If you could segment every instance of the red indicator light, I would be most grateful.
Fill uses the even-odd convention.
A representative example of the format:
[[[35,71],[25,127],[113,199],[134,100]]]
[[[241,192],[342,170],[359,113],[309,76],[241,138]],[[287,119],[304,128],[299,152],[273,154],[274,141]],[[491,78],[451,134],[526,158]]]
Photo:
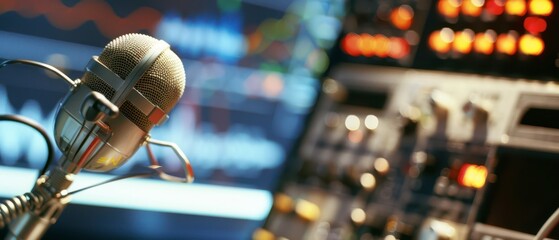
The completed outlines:
[[[342,41],[342,45],[341,46],[343,51],[347,54],[355,57],[360,55],[359,45],[360,37],[360,36],[354,33],[350,33],[346,35]]]
[[[504,0],[487,0],[486,6],[486,10],[491,14],[496,16],[501,15],[504,11]]]
[[[533,34],[537,34],[545,31],[547,27],[547,24],[545,20],[541,18],[537,17],[527,17],[524,21],[524,28],[529,32]]]

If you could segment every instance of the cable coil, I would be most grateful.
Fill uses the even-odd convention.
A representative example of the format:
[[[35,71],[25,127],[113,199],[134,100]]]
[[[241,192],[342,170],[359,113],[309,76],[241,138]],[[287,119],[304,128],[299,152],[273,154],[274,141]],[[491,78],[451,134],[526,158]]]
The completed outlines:
[[[13,220],[27,212],[32,211],[43,204],[45,199],[43,196],[39,195],[29,192],[23,194],[4,201],[3,203],[0,203],[0,228],[3,228]]]

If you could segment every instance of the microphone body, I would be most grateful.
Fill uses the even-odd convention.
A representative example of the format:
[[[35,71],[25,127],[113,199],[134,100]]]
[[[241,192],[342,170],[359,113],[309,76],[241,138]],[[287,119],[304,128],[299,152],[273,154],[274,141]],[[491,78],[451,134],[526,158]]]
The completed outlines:
[[[94,56],[86,67],[86,72],[76,85],[59,104],[55,124],[55,141],[63,154],[57,166],[39,178],[31,192],[17,197],[17,205],[10,212],[21,216],[10,223],[8,239],[40,239],[51,224],[54,224],[70,199],[66,191],[73,181],[73,177],[83,169],[100,172],[110,171],[124,164],[148,139],[151,128],[162,123],[168,118],[168,114],[183,94],[185,85],[184,68],[179,58],[169,48],[167,43],[142,34],[127,34],[112,40],[98,57]],[[21,215],[22,210],[28,211]]]

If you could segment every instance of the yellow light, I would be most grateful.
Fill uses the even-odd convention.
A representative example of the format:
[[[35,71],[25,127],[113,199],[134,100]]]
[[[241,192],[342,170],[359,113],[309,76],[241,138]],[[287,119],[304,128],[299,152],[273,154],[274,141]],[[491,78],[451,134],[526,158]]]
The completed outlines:
[[[509,55],[513,55],[516,53],[517,49],[517,40],[515,36],[511,34],[500,34],[497,39],[496,48],[498,52]]]
[[[376,179],[373,174],[369,173],[365,173],[361,175],[360,180],[361,185],[367,190],[371,190],[375,188],[376,184]]]
[[[384,158],[377,158],[374,163],[374,169],[381,174],[386,174],[389,170],[389,166],[390,168],[389,162]]]
[[[370,130],[375,130],[379,125],[379,118],[374,115],[369,115],[365,118],[364,123],[365,127]]]
[[[319,218],[320,214],[320,208],[315,204],[311,202],[302,199],[297,202],[295,210],[298,216],[305,220],[310,221],[315,221]]]
[[[479,53],[481,53],[487,55],[493,53],[495,40],[493,34],[492,36],[492,32],[487,32],[485,33],[480,33],[476,34],[474,42],[474,50]]]
[[[276,239],[273,233],[267,230],[260,228],[256,230],[255,231],[252,236],[252,239],[255,240],[272,240]]]
[[[410,6],[406,5],[402,5],[397,8],[393,9],[390,15],[390,19],[393,25],[399,29],[404,30],[405,30],[409,29],[413,21],[414,14],[413,10]]]
[[[280,194],[276,194],[274,198],[274,209],[275,209],[280,212],[284,213],[288,213],[292,211],[293,210],[293,206],[294,204],[292,198],[284,194],[278,193]]]
[[[353,131],[354,131],[360,128],[360,120],[357,116],[353,115],[348,115],[345,120],[345,125],[348,130]]]
[[[452,46],[453,46],[454,51],[459,52],[457,53],[467,54],[471,52],[473,40],[473,35],[474,37],[473,31],[467,29],[461,32],[457,32],[455,36],[455,39]]]
[[[524,0],[507,0],[505,4],[505,12],[510,15],[522,16],[525,15],[526,11],[526,1]]]
[[[460,5],[455,1],[451,0],[439,0],[437,7],[440,14],[446,17],[450,18],[454,18],[458,17],[460,9],[459,8]]]
[[[351,215],[351,219],[354,223],[358,224],[362,224],[365,222],[366,218],[366,214],[364,210],[360,208],[356,208],[352,210]]]
[[[530,55],[534,56],[539,55],[544,51],[545,46],[543,40],[540,38],[530,34],[525,34],[520,38],[519,43],[519,48],[522,53],[526,55]]]
[[[461,167],[457,181],[460,184],[467,187],[478,188],[478,189],[483,187],[485,183],[488,173],[486,166],[479,165],[469,164],[465,164]]]
[[[485,1],[481,0],[481,4],[480,5],[480,0],[464,0],[462,6],[462,13],[465,15],[476,17],[480,15],[482,11],[483,2]]]
[[[429,46],[435,51],[441,53],[448,53],[451,47],[451,43],[454,39],[454,33],[451,29],[447,28],[443,28],[442,30],[432,32],[429,38]]]
[[[531,0],[529,4],[529,9],[531,14],[545,16],[547,16],[551,14],[553,10],[553,3],[549,0]]]

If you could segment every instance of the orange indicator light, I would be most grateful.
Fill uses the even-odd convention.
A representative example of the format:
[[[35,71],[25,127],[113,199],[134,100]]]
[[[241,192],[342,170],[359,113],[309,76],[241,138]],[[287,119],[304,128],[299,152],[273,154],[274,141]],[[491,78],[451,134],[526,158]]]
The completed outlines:
[[[522,16],[526,14],[526,1],[524,0],[507,0],[505,4],[505,10],[507,14],[512,15],[518,16]]]
[[[464,164],[459,171],[459,175],[457,180],[460,185],[467,187],[477,188],[478,189],[483,187],[486,181],[487,176],[488,172],[486,167],[481,165],[468,164]]]
[[[485,1],[481,0],[464,0],[462,4],[462,13],[465,15],[476,17],[480,15],[482,11],[483,2]]]
[[[456,0],[439,0],[437,7],[440,14],[446,17],[450,18],[454,18],[458,17],[460,10],[460,3]]]
[[[455,39],[453,43],[453,47],[454,51],[459,52],[457,53],[467,54],[471,52],[473,42],[473,38],[474,36],[472,31],[468,29],[465,30],[460,32],[455,33]]]
[[[476,34],[474,42],[474,50],[479,53],[486,54],[484,55],[489,55],[493,53],[494,47],[495,38],[492,33],[488,32],[484,33],[480,33]]]
[[[497,39],[496,47],[498,52],[509,55],[513,55],[516,53],[517,49],[517,39],[514,35],[510,34],[500,34]]]
[[[406,5],[402,5],[397,8],[393,9],[390,15],[390,19],[393,25],[399,29],[404,30],[405,30],[409,29],[413,21],[414,13],[413,9],[410,6]]]
[[[451,47],[451,44],[454,40],[454,33],[451,29],[447,28],[443,28],[442,30],[432,32],[430,36],[428,41],[430,48],[437,52],[442,53],[448,53]]]

